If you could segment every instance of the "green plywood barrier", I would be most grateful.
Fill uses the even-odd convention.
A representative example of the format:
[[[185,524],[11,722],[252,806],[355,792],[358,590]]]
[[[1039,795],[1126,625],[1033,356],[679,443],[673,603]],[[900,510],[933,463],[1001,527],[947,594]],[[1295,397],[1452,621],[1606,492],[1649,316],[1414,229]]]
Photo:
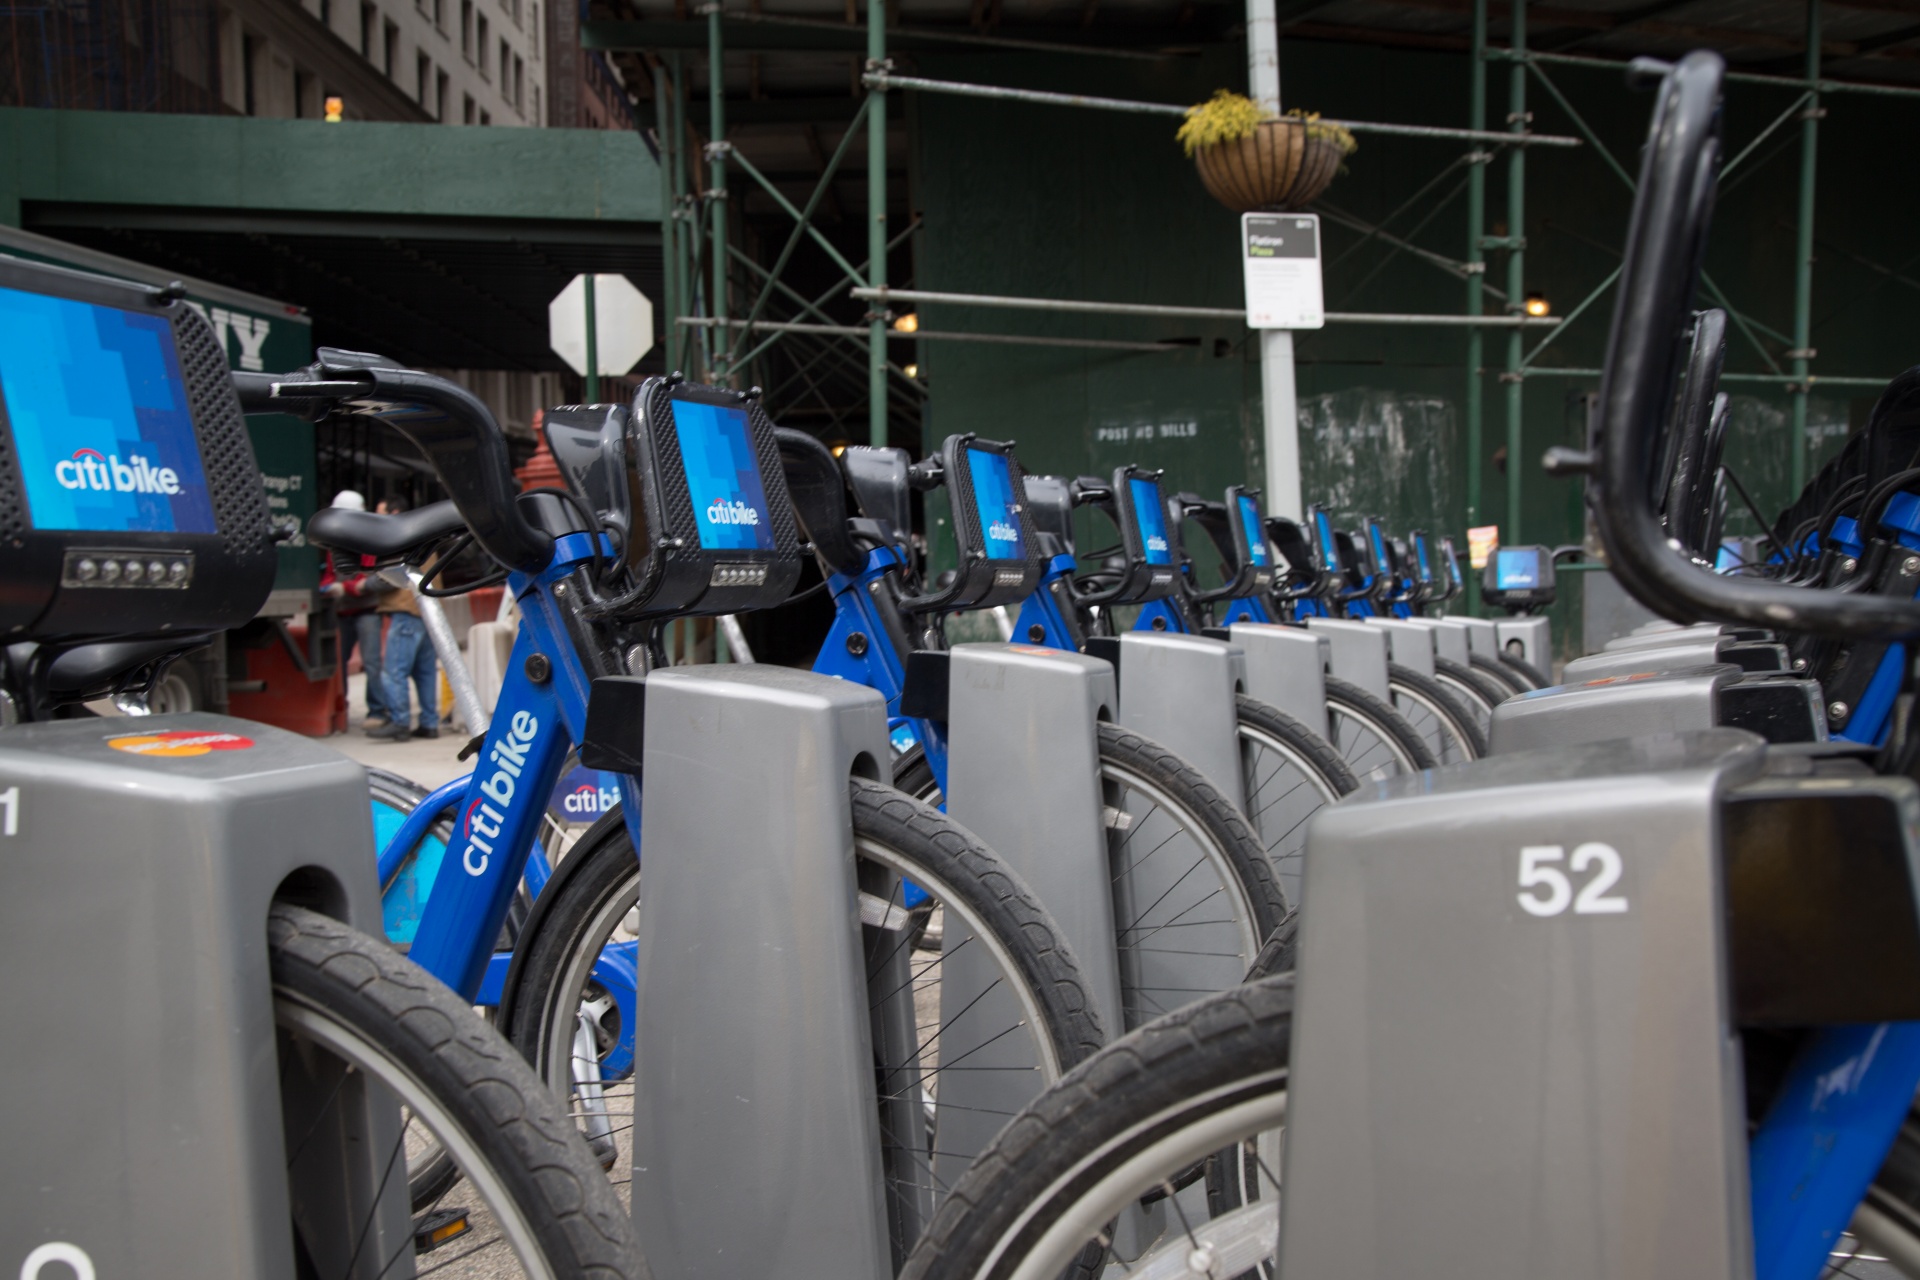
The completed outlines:
[[[0,223],[19,226],[22,201],[193,207],[224,210],[657,223],[660,217],[658,168],[637,134],[602,130],[459,128],[428,124],[319,121],[0,108]]]

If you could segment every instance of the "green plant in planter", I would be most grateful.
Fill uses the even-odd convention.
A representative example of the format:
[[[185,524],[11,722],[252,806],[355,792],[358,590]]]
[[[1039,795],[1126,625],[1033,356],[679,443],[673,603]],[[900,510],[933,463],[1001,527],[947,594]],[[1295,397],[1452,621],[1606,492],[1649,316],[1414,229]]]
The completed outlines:
[[[1236,141],[1255,133],[1260,123],[1273,117],[1250,98],[1225,89],[1218,89],[1210,100],[1187,109],[1184,120],[1176,135],[1189,158],[1200,148]]]
[[[1239,140],[1255,133],[1262,122],[1277,118],[1264,110],[1251,98],[1220,88],[1209,101],[1187,108],[1184,120],[1176,135],[1188,157],[1192,157],[1197,149]],[[1358,143],[1350,131],[1340,125],[1322,120],[1318,112],[1310,113],[1297,108],[1288,111],[1285,116],[1304,121],[1307,139],[1330,142],[1339,148],[1343,156],[1357,152]]]

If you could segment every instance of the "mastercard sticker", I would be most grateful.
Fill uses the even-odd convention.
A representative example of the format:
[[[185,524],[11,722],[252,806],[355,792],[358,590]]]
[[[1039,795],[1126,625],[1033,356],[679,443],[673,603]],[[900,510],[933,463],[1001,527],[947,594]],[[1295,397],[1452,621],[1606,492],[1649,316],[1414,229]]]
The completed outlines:
[[[186,730],[177,730],[160,733],[115,737],[107,740],[107,745],[117,750],[140,755],[174,758],[200,756],[216,751],[250,750],[255,744],[251,738],[229,733]]]

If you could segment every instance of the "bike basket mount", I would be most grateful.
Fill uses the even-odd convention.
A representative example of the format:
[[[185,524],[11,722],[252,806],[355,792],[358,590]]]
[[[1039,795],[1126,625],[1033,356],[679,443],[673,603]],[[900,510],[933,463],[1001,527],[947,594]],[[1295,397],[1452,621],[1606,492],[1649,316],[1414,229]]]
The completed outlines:
[[[1109,499],[1099,504],[1108,511],[1120,533],[1122,565],[1116,584],[1082,595],[1082,603],[1090,605],[1140,604],[1167,598],[1179,590],[1183,559],[1176,525],[1168,519],[1168,506],[1162,490],[1160,471],[1129,465],[1115,469]]]
[[[633,515],[627,558],[632,591],[616,612],[629,619],[688,614],[724,614],[773,607],[789,597],[800,571],[798,534],[772,423],[755,397],[732,390],[657,377],[646,380],[635,395],[625,453]]]
[[[0,635],[10,641],[199,632],[238,626],[253,617],[271,590],[277,562],[265,492],[222,349],[207,321],[174,293],[39,264],[0,260],[0,548]]]
[[[1043,571],[1036,531],[1027,503],[1024,476],[1011,443],[986,440],[970,434],[949,436],[940,448],[941,473],[949,491],[957,550],[957,568],[950,583],[934,592],[901,600],[901,607],[911,612],[943,612],[990,608],[1023,600],[1037,587]]]

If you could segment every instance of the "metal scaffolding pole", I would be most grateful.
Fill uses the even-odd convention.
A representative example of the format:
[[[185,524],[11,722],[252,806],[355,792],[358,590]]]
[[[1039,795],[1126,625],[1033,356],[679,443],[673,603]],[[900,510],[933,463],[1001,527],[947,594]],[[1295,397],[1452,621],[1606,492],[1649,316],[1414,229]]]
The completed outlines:
[[[1506,375],[1507,527],[1502,542],[1517,545],[1522,541],[1523,408],[1524,386],[1522,370],[1523,336],[1517,328],[1508,335]],[[1514,147],[1509,158],[1507,236],[1508,259],[1507,308],[1511,313],[1525,307],[1525,212],[1526,148]],[[1511,68],[1508,125],[1511,132],[1520,133],[1528,128],[1526,63],[1517,60]],[[1513,0],[1511,8],[1512,46],[1517,54],[1526,51],[1526,0]]]
[[[1465,408],[1468,466],[1467,527],[1479,526],[1483,519],[1483,391],[1484,339],[1479,326],[1468,329]],[[1467,215],[1468,237],[1465,314],[1476,318],[1484,313],[1485,257],[1481,242],[1485,227],[1486,168],[1493,158],[1489,153],[1477,153],[1470,162]],[[1486,66],[1487,0],[1474,0],[1470,68],[1470,101],[1469,128],[1478,133],[1486,129]]]
[[[721,144],[725,141],[724,61],[721,5],[716,2],[708,6],[709,34],[709,160],[711,187],[709,193],[712,217],[712,280],[710,309],[713,316],[724,323],[728,315],[728,288],[726,150]],[[723,327],[714,332],[723,336],[715,346],[714,365],[708,376],[718,379],[730,375],[730,350],[725,346],[727,330]]]
[[[1795,257],[1794,350],[1790,352],[1793,376],[1790,455],[1791,491],[1797,496],[1805,486],[1808,466],[1806,433],[1808,412],[1810,362],[1812,358],[1811,317],[1819,93],[1811,91],[1803,114]],[[1821,20],[1819,0],[1807,0],[1806,77],[1810,83],[1818,83],[1821,57]]]
[[[869,238],[868,286],[884,289],[887,279],[887,172],[887,105],[885,88],[869,88],[868,149],[868,190]],[[875,306],[869,321],[869,443],[876,448],[886,446],[888,406],[885,306]],[[867,0],[867,73],[880,74],[886,72],[885,0]]]
[[[674,186],[674,156],[680,141],[676,133],[676,113],[669,90],[669,75],[665,63],[656,60],[653,65],[653,94],[656,107],[656,131],[658,136],[663,236],[662,290],[667,316],[672,317],[688,312],[680,287],[677,236],[677,191]],[[670,369],[676,367],[677,326],[665,324],[665,356]]]

